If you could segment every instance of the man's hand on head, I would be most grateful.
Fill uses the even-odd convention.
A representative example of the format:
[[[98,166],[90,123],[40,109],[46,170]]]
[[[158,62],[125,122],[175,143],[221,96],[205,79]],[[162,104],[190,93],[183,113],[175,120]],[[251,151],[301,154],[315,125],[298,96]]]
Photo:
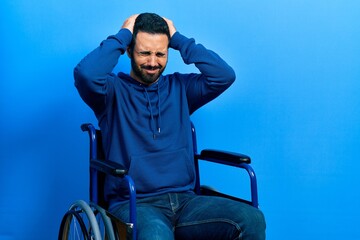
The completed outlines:
[[[134,14],[125,20],[122,26],[122,28],[126,28],[127,29],[132,33],[133,33],[133,29],[134,27],[135,21],[139,14]],[[167,22],[169,29],[170,36],[171,38],[176,31],[177,31],[172,21],[173,20],[168,19],[164,17],[162,18]]]
[[[176,31],[177,31],[172,21],[173,20],[168,19],[164,17],[163,18],[167,23],[169,28],[170,36],[171,38]]]
[[[135,21],[139,14],[135,14],[129,17],[129,18],[125,20],[122,26],[122,28],[126,28],[126,29],[130,30],[131,33],[133,33],[133,29],[134,27]]]

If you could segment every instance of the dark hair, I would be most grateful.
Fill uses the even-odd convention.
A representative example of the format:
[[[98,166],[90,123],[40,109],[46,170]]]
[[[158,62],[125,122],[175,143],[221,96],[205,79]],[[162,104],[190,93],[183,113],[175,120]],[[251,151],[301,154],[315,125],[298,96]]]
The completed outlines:
[[[158,15],[154,13],[143,13],[139,15],[138,16],[135,21],[133,31],[133,37],[130,46],[129,45],[131,52],[132,52],[135,45],[135,40],[138,33],[139,32],[144,32],[152,34],[163,34],[167,35],[167,36],[170,41],[170,35],[169,28],[166,21],[161,17]]]

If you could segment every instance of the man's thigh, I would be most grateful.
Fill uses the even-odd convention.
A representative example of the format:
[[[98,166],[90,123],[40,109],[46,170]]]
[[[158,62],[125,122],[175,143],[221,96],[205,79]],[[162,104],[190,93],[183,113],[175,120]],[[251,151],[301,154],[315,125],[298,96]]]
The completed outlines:
[[[148,205],[138,204],[136,209],[137,215],[137,240],[174,240],[174,233],[172,225],[170,221],[166,217],[158,208]],[[116,217],[125,222],[129,221],[129,210],[128,203],[124,205],[116,208],[112,212]]]
[[[217,197],[198,196],[190,200],[179,216],[175,231],[175,235],[177,239],[199,239],[197,240],[206,239],[265,239],[265,222],[263,214],[257,209],[247,204],[223,198]]]

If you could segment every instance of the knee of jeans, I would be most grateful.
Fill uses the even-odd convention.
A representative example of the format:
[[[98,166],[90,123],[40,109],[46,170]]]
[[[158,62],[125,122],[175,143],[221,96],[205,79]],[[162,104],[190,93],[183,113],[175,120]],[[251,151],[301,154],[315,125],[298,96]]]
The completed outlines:
[[[254,212],[252,220],[253,224],[257,226],[262,229],[265,229],[266,226],[265,219],[263,212],[259,210],[258,210]]]
[[[266,223],[264,215],[260,210],[257,210],[252,213],[252,214],[248,216],[245,226],[245,229],[243,229],[243,234],[247,235],[260,236],[264,236],[259,238],[255,237],[250,239],[263,239],[265,236]]]
[[[167,225],[163,222],[159,220],[151,220],[141,226],[138,226],[138,240],[144,239],[161,240],[173,240],[174,238],[174,234],[172,229],[170,229],[168,225]]]

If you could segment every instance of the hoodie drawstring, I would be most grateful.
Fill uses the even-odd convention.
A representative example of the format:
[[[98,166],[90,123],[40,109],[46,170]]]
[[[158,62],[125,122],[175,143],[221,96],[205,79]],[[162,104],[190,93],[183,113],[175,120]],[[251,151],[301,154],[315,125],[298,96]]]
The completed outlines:
[[[157,129],[158,134],[160,134],[161,128],[161,109],[160,105],[161,101],[160,100],[160,95],[159,86],[157,83],[157,87],[158,103],[158,109],[159,115],[158,113],[157,125],[155,122],[154,116],[152,108],[152,106],[148,92],[146,88],[144,86],[143,88],[145,92],[146,97],[149,104],[151,120],[151,125],[153,134],[153,138],[156,139],[156,130],[154,129],[158,128]]]
[[[158,102],[158,109],[159,113],[158,118],[158,132],[160,135],[161,129],[161,107],[160,102],[161,104],[160,95],[159,85],[157,82],[157,86]]]

